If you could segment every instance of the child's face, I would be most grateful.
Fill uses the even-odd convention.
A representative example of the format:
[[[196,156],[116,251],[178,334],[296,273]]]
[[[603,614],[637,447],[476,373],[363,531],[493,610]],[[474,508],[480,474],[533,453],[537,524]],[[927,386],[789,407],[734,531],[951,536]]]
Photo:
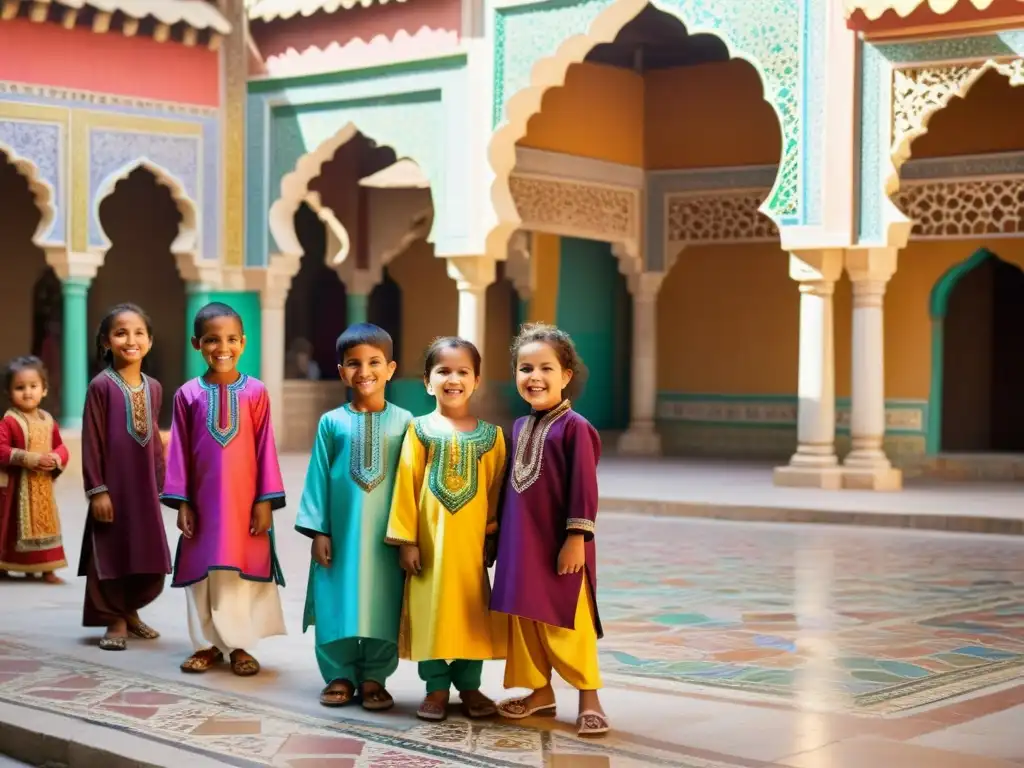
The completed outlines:
[[[427,392],[436,398],[439,405],[449,409],[457,409],[465,407],[479,383],[479,379],[475,372],[472,357],[466,349],[447,347],[440,351],[426,383]]]
[[[572,377],[572,371],[562,367],[554,350],[549,344],[539,341],[526,344],[520,349],[517,357],[516,380],[518,392],[535,410],[547,410],[556,406],[562,399],[562,394]]]
[[[228,374],[234,371],[245,348],[245,339],[240,321],[236,317],[222,316],[206,321],[202,336],[192,339],[193,347],[201,352],[206,363],[212,372]]]
[[[112,353],[115,364],[128,365],[140,363],[152,347],[152,339],[143,318],[133,312],[122,312],[112,320],[109,333],[105,345]]]
[[[355,400],[368,400],[383,394],[387,383],[395,373],[396,365],[394,361],[388,361],[384,352],[379,348],[366,344],[361,344],[352,347],[345,351],[341,363],[338,367],[340,377],[353,392]]]
[[[12,380],[9,394],[12,405],[19,410],[25,412],[32,412],[36,410],[47,393],[47,389],[39,372],[34,369],[26,369],[16,373]]]

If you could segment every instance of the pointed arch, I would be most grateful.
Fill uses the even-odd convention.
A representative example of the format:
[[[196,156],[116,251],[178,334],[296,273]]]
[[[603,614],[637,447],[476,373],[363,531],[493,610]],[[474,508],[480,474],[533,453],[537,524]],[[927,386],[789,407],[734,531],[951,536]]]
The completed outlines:
[[[31,160],[21,156],[9,145],[0,140],[0,155],[4,155],[8,161],[27,182],[35,204],[41,215],[40,219],[33,237],[33,243],[38,246],[57,245],[47,241],[46,236],[50,233],[56,214],[54,206],[54,191],[50,184],[41,177],[38,166]]]
[[[797,163],[797,138],[793,134],[793,123],[783,112],[779,102],[779,94],[789,90],[766,74],[765,64],[749,51],[740,47],[724,23],[706,11],[699,11],[660,0],[616,0],[594,18],[586,32],[566,38],[552,55],[540,59],[534,63],[527,85],[508,97],[505,107],[505,120],[492,135],[488,150],[488,157],[494,177],[491,187],[491,197],[497,220],[487,239],[488,252],[505,253],[509,239],[521,223],[511,192],[510,181],[516,162],[516,144],[526,134],[528,121],[541,110],[542,100],[547,91],[564,85],[569,67],[582,62],[595,46],[613,42],[620,31],[648,5],[678,19],[691,37],[700,34],[715,36],[724,43],[732,59],[743,59],[754,67],[762,84],[762,99],[772,106],[781,126],[780,165],[771,190],[759,209],[779,225],[780,212],[773,203],[788,172],[783,168]]]
[[[90,215],[94,216],[105,241],[104,252],[112,245],[104,229],[100,214],[100,206],[105,199],[113,194],[118,183],[137,170],[145,170],[153,176],[156,182],[170,191],[172,199],[181,215],[177,236],[170,246],[170,250],[180,265],[183,260],[190,262],[196,271],[201,271],[199,248],[198,207],[185,191],[183,183],[173,174],[164,167],[145,158],[140,158],[124,165],[119,169],[110,174],[98,185]],[[179,269],[184,279],[188,279],[187,274]]]

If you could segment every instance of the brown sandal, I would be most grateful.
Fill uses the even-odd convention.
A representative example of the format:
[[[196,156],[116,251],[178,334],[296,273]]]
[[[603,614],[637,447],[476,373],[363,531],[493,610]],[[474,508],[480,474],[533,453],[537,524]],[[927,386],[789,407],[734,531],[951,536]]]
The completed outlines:
[[[592,710],[585,710],[579,714],[576,722],[578,730],[577,735],[580,737],[595,737],[605,735],[610,729],[610,724],[605,714]]]
[[[147,640],[154,640],[160,638],[160,633],[150,627],[140,620],[127,623],[127,632],[138,639]]]
[[[231,670],[236,676],[244,677],[253,676],[259,673],[261,669],[258,661],[244,650],[237,649],[230,654]]]
[[[340,707],[350,704],[354,698],[355,686],[348,679],[338,679],[330,682],[322,691],[319,698],[320,704],[326,707]]]
[[[417,717],[423,720],[434,722],[441,722],[447,720],[447,709],[448,699],[446,698],[444,702],[438,702],[427,697],[421,704],[416,713]]]
[[[222,662],[224,659],[223,653],[217,648],[208,648],[196,652],[182,663],[180,666],[181,671],[187,673],[204,673],[217,664]]]
[[[480,719],[492,717],[497,714],[498,710],[494,702],[480,691],[459,692],[461,701],[460,709],[463,715],[470,719]]]
[[[384,711],[389,710],[394,707],[395,701],[389,692],[379,683],[373,682],[377,687],[368,691],[366,687],[367,683],[363,683],[361,693],[361,706],[368,711]]]

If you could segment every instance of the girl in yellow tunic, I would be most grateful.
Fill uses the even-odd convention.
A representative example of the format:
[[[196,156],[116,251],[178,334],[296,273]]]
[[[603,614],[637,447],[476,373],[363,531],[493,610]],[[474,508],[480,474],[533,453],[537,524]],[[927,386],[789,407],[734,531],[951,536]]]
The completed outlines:
[[[493,539],[497,531],[497,505],[505,467],[506,451],[502,429],[469,416],[469,401],[479,382],[481,355],[471,342],[454,336],[436,339],[427,350],[424,379],[428,393],[437,399],[437,411],[413,420],[405,437],[397,475],[386,541],[400,546],[400,563],[408,574],[399,641],[400,657],[419,662],[419,674],[426,684],[427,695],[416,714],[423,720],[444,721],[452,685],[459,691],[463,714],[472,719],[496,715],[495,703],[480,691],[483,660],[504,658],[507,639],[507,620],[489,611],[490,585],[486,568],[493,562]]]

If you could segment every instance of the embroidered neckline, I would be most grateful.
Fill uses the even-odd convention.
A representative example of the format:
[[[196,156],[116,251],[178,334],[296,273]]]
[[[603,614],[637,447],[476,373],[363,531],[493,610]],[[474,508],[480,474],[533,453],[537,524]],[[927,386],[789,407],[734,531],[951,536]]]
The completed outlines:
[[[388,411],[388,404],[382,411],[370,412],[362,412],[354,410],[349,403],[344,406],[354,426],[355,433],[352,442],[350,464],[350,474],[354,482],[366,492],[370,492],[383,481],[387,447],[381,437],[381,417]]]
[[[225,448],[238,434],[240,425],[239,412],[239,392],[247,383],[249,378],[247,374],[241,374],[239,378],[231,384],[224,386],[227,396],[228,417],[226,424],[221,425],[220,399],[220,390],[222,385],[210,384],[202,377],[197,378],[200,385],[205,391],[207,399],[207,430],[212,438]]]
[[[460,432],[445,424],[446,430],[440,430],[433,413],[413,420],[416,437],[428,448],[428,487],[449,513],[454,515],[477,496],[479,481],[479,460],[494,447],[497,439],[497,426],[479,420],[476,428],[468,432]]]
[[[109,367],[103,371],[120,389],[124,398],[127,424],[126,429],[129,435],[142,447],[146,447],[151,439],[152,431],[148,426],[152,417],[152,406],[151,393],[148,378],[143,373],[141,384],[137,387],[131,387],[127,382],[115,369]],[[133,395],[144,392],[146,431],[142,432],[136,428]]]
[[[531,414],[527,417],[518,437],[510,481],[514,490],[521,494],[537,481],[543,468],[543,450],[549,431],[556,421],[570,411],[572,403],[568,400],[563,400],[559,405],[540,416]]]

